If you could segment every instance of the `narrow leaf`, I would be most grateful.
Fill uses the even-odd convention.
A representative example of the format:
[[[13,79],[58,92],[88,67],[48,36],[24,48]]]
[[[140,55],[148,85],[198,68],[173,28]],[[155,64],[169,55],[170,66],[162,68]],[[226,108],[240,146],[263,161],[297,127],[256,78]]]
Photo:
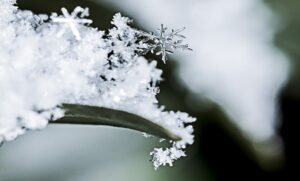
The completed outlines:
[[[101,107],[90,106],[73,104],[63,104],[63,108],[66,112],[64,117],[54,121],[51,123],[70,124],[74,124],[97,125],[101,125],[119,127],[131,129],[139,131],[159,137],[171,140],[178,141],[182,139],[179,136],[171,132],[172,131],[165,128],[160,125],[155,123],[140,116],[130,113],[123,111]]]

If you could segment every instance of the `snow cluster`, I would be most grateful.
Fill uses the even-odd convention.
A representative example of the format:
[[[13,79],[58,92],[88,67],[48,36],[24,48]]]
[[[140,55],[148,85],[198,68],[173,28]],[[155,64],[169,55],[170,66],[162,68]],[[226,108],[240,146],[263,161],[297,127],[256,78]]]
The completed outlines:
[[[156,68],[157,61],[148,61],[142,56],[146,53],[161,48],[159,38],[151,33],[147,33],[131,28],[128,24],[131,20],[116,13],[111,23],[115,26],[106,33],[97,29],[87,26],[93,21],[85,19],[88,15],[88,9],[78,7],[71,13],[62,7],[62,15],[54,13],[50,16],[46,15],[36,15],[29,11],[20,11],[15,4],[15,0],[0,0],[0,138],[0,142],[13,140],[20,135],[24,134],[27,130],[43,129],[47,125],[49,120],[55,120],[64,116],[64,111],[59,107],[64,103],[71,103],[107,107],[126,111],[140,115],[161,125],[182,137],[181,141],[173,143],[172,148],[163,149],[157,147],[151,154],[156,169],[161,165],[171,164],[175,160],[185,155],[183,149],[189,144],[193,143],[192,126],[184,126],[196,120],[185,113],[164,111],[157,103],[156,94],[158,89],[157,84],[161,79],[162,71]]]

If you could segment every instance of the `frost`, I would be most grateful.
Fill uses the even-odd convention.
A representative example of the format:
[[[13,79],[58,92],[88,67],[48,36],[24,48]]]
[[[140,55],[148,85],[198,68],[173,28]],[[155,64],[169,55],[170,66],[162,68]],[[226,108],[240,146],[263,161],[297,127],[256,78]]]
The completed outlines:
[[[165,165],[173,166],[173,162],[178,159],[182,157],[186,156],[184,152],[181,150],[179,150],[175,147],[171,147],[173,148],[166,148],[165,150],[161,148],[155,148],[153,152],[150,153],[150,154],[152,157],[154,168],[156,170],[161,166],[167,166]]]
[[[0,0],[0,138],[0,142],[13,140],[27,131],[41,129],[47,126],[49,120],[55,120],[64,116],[64,112],[61,108],[62,103],[69,103],[104,107],[127,111],[144,117],[168,129],[184,139],[172,143],[172,148],[157,148],[151,153],[155,168],[167,164],[172,165],[173,161],[185,155],[183,149],[188,145],[193,143],[193,127],[186,125],[196,120],[185,113],[164,111],[163,107],[158,106],[156,96],[159,92],[157,85],[161,79],[162,71],[156,68],[157,61],[147,61],[142,55],[157,50],[159,46],[165,62],[166,45],[176,48],[184,48],[186,45],[181,46],[182,41],[177,41],[180,31],[173,31],[167,35],[156,35],[131,28],[128,24],[132,21],[118,13],[113,18],[112,22],[114,26],[107,33],[88,26],[92,21],[84,18],[89,14],[88,10],[78,7],[70,13],[62,7],[62,16],[54,13],[50,16],[44,15],[36,15],[29,11],[21,11],[14,4],[15,0]],[[160,31],[165,31],[164,26]]]

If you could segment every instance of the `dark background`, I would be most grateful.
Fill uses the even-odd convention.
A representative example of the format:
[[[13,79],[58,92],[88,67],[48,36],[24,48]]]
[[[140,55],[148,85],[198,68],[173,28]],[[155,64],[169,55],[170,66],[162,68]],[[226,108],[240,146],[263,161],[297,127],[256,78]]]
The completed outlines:
[[[176,65],[173,61],[169,61],[167,65],[159,64],[159,67],[163,69],[165,81],[161,83],[160,103],[165,105],[169,108],[175,110],[179,110],[187,112],[201,120],[195,123],[196,137],[196,141],[194,145],[187,150],[188,156],[177,163],[171,168],[163,168],[155,173],[149,166],[149,172],[144,176],[142,172],[140,179],[151,178],[148,180],[184,180],[188,181],[205,180],[238,180],[242,181],[247,180],[270,180],[274,181],[279,180],[300,180],[298,170],[299,172],[298,160],[299,150],[297,146],[299,141],[299,134],[298,127],[300,107],[300,76],[299,72],[300,46],[300,1],[294,0],[268,0],[267,2],[273,9],[276,14],[282,18],[284,22],[284,26],[278,34],[274,43],[284,51],[290,57],[292,70],[291,78],[282,91],[279,98],[282,123],[280,127],[279,133],[283,140],[285,151],[283,160],[277,161],[270,160],[267,164],[263,165],[258,162],[247,150],[249,145],[239,138],[239,133],[235,133],[235,128],[224,126],[228,119],[217,105],[211,103],[204,109],[197,111],[191,109],[186,100],[188,96],[188,92],[174,77]],[[71,9],[78,5],[85,7],[89,7],[92,13],[90,18],[94,20],[93,26],[101,27],[102,30],[111,27],[110,22],[112,15],[119,11],[111,7],[103,6],[100,4],[82,0],[65,1],[61,0],[20,0],[19,4],[22,9],[29,9],[37,13],[59,12],[61,7],[66,7]],[[50,180],[65,180],[64,173],[60,173],[60,176],[55,175],[56,171],[37,177],[33,171],[30,176],[22,179],[16,176],[9,176],[1,177],[0,171],[0,180]],[[85,147],[83,142],[81,147],[73,148],[80,152],[80,148]],[[90,168],[82,168],[73,172],[79,172]],[[135,24],[138,28],[143,28],[142,24]],[[58,166],[63,160],[56,160]],[[66,170],[65,175],[72,174],[72,171],[68,172]],[[99,178],[99,180],[109,180],[109,178]],[[63,170],[66,168],[55,168],[58,170]],[[200,101],[197,106],[205,103]],[[113,174],[120,174],[117,170]],[[30,166],[30,162],[24,165]],[[127,173],[130,175],[139,173]]]

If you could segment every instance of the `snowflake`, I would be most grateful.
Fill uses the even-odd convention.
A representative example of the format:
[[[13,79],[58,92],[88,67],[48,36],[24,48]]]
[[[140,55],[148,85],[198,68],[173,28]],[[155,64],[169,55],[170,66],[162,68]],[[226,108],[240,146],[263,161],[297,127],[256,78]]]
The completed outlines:
[[[57,14],[53,14],[51,17],[52,21],[58,23],[65,23],[71,30],[73,34],[76,38],[77,40],[81,40],[80,31],[79,33],[78,26],[80,24],[91,24],[93,20],[87,19],[82,18],[85,17],[89,15],[88,8],[82,9],[84,8],[78,7],[77,6],[71,14],[70,15],[66,8],[62,8],[61,10],[63,14],[63,16],[57,16]],[[58,34],[59,38],[63,34],[65,33],[65,29],[62,29]],[[79,19],[78,16],[79,12],[80,14]]]
[[[183,39],[187,38],[186,37],[180,33],[186,29],[184,28],[174,30],[173,28],[170,32],[167,32],[168,28],[161,24],[161,26],[157,31],[159,32],[159,36],[151,32],[150,33],[146,32],[141,32],[143,31],[138,30],[138,35],[139,33],[142,38],[142,42],[146,44],[145,53],[149,51],[152,53],[156,52],[156,55],[160,55],[162,56],[162,60],[165,64],[167,60],[167,54],[171,54],[175,53],[171,50],[179,49],[184,50],[193,50],[187,45],[189,44],[183,44]]]

